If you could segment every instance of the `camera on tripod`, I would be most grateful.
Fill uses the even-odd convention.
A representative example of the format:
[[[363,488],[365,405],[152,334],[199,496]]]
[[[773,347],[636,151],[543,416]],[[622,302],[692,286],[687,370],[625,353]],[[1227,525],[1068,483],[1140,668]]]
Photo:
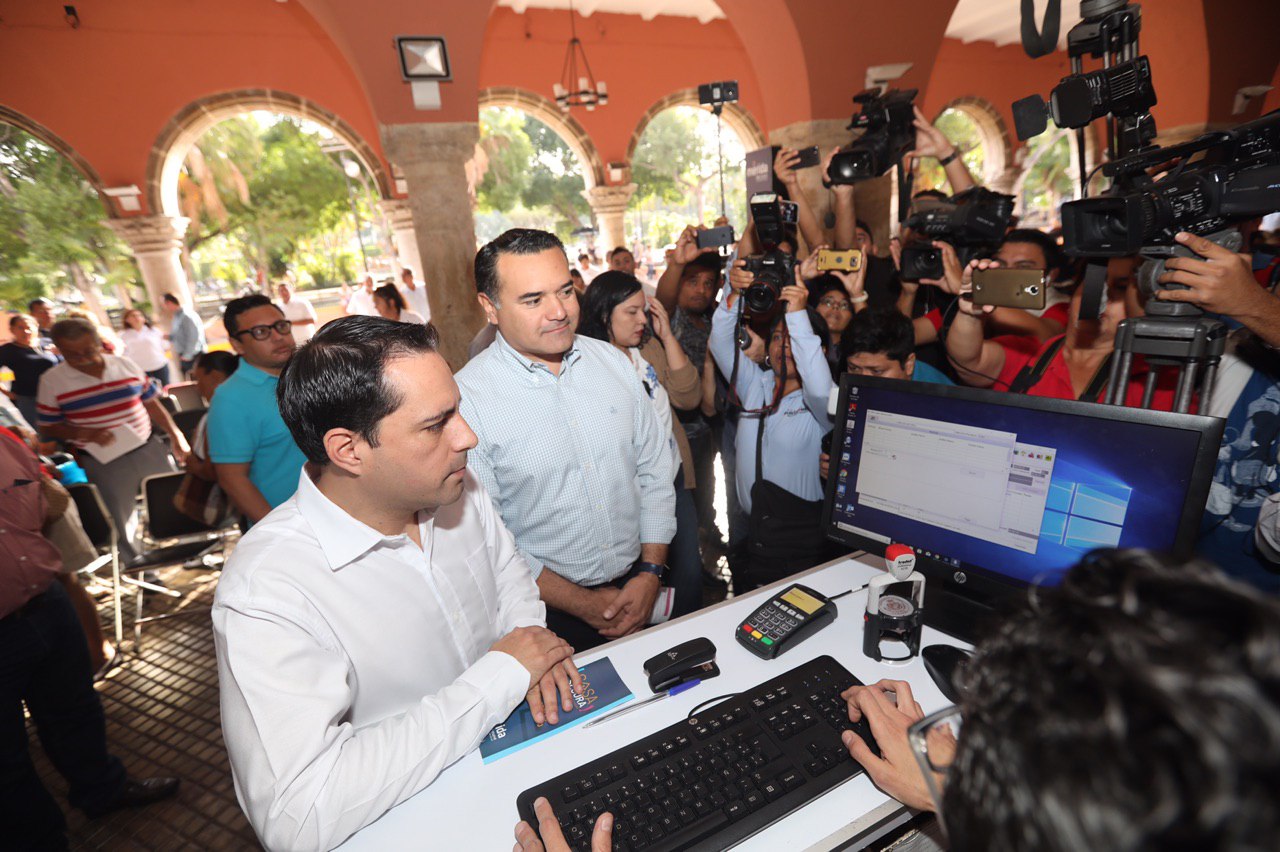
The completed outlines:
[[[945,241],[955,247],[963,264],[979,249],[999,244],[1006,233],[1014,208],[1014,197],[979,187],[973,187],[945,200],[922,199],[917,202],[918,208],[904,223],[914,238],[902,249],[900,277],[910,281],[942,278],[944,274],[940,250],[931,245],[933,240]]]
[[[916,89],[880,91],[872,88],[853,97],[854,102],[860,105],[861,111],[853,117],[847,129],[863,129],[863,134],[833,156],[824,182],[826,186],[853,184],[887,174],[915,145],[914,108]]]
[[[753,275],[753,280],[743,295],[744,305],[752,315],[768,314],[776,305],[783,287],[794,283],[795,256],[778,248],[785,241],[794,241],[793,231],[797,222],[798,209],[796,204],[782,199],[775,193],[759,193],[750,198],[751,215],[763,252],[744,258],[745,269]]]

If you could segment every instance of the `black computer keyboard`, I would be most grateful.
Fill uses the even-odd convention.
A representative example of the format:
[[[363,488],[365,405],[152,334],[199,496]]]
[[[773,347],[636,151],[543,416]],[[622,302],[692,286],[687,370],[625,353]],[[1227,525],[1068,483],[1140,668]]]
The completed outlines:
[[[552,804],[571,848],[589,851],[591,834],[598,814],[608,811],[614,815],[613,848],[616,852],[727,849],[862,771],[841,742],[841,732],[853,729],[879,754],[866,722],[850,723],[841,691],[860,682],[830,656],[821,656],[682,721],[521,793],[516,801],[520,817],[537,827],[532,803],[542,795]]]

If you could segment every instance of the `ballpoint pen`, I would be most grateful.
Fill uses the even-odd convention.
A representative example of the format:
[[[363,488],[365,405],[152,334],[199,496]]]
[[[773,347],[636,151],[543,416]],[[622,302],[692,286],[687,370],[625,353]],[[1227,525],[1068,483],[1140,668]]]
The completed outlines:
[[[623,715],[653,703],[678,694],[694,687],[701,683],[701,679],[695,679],[676,686],[665,692],[660,693],[631,705],[625,706],[594,719],[588,721],[583,725],[584,729],[595,725]]]

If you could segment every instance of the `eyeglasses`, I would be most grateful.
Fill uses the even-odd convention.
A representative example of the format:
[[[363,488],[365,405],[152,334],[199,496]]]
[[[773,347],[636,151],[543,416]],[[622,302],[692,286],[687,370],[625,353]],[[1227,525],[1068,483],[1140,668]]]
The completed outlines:
[[[273,330],[280,335],[287,335],[291,333],[293,323],[291,321],[282,319],[270,324],[254,326],[250,328],[237,331],[234,336],[238,336],[246,334],[251,335],[254,340],[261,341],[267,340],[270,336]]]
[[[962,714],[959,707],[952,706],[929,715],[912,725],[908,731],[908,740],[915,758],[924,777],[941,824],[946,829],[942,808],[942,784],[954,761],[962,725]]]
[[[819,306],[842,311],[849,311],[852,307],[851,302],[844,300],[828,298],[824,298],[818,302]]]

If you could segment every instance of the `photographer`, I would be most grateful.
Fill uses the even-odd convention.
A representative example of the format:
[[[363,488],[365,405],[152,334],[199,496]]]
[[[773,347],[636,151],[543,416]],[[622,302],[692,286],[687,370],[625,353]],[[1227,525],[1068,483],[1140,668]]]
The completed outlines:
[[[1071,300],[1066,332],[1041,344],[1033,338],[1008,335],[985,339],[984,318],[994,310],[991,306],[976,306],[967,295],[972,289],[973,270],[1000,267],[998,260],[973,260],[963,270],[956,314],[945,340],[946,353],[964,384],[1043,397],[1098,402],[1104,399],[1117,326],[1126,318],[1129,280],[1118,276],[1128,268],[1128,258],[1114,258],[1108,265],[1108,289],[1105,309],[1097,320],[1080,320],[1079,313],[1082,294],[1078,287]],[[1124,404],[1141,408],[1147,369],[1141,357],[1136,355]],[[1174,407],[1174,375],[1166,370],[1160,376],[1150,408],[1169,411]]]
[[[1232,334],[1219,368],[1215,390],[1206,414],[1226,419],[1226,428],[1205,510],[1197,553],[1222,565],[1230,574],[1272,593],[1280,591],[1280,556],[1273,543],[1280,532],[1280,521],[1273,504],[1280,492],[1280,356],[1273,347],[1280,343],[1280,300],[1256,281],[1247,255],[1238,255],[1203,238],[1184,233],[1177,236],[1178,242],[1196,252],[1201,258],[1175,258],[1168,261],[1160,283],[1186,285],[1187,290],[1161,290],[1155,297],[1165,301],[1183,301],[1242,322],[1245,327]]]
[[[735,268],[731,291],[714,314],[709,347],[719,369],[732,378],[743,409],[736,441],[737,497],[750,515],[748,561],[737,588],[746,591],[822,562],[827,556],[821,529],[821,487],[816,463],[797,463],[818,458],[821,439],[832,427],[826,403],[833,385],[824,350],[826,334],[825,321],[806,305],[808,292],[797,268],[794,283],[780,289],[786,312],[773,322],[768,342],[768,370],[762,369],[738,350],[738,305],[751,281],[742,282],[745,270]]]

